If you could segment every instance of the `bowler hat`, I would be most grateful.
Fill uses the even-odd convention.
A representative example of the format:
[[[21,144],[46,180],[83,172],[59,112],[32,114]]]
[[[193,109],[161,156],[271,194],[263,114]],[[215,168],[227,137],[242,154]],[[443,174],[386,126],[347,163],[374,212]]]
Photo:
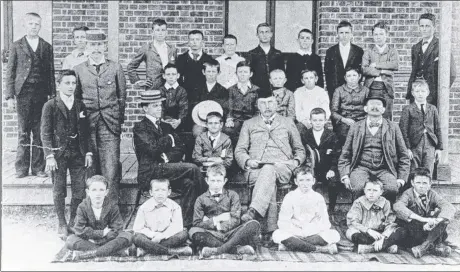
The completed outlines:
[[[103,31],[99,30],[90,30],[86,31],[86,37],[87,41],[107,41],[107,37]]]
[[[139,102],[142,103],[151,103],[163,101],[167,98],[162,97],[161,95],[161,91],[159,90],[147,90],[149,91],[144,91],[140,93],[141,97]]]
[[[206,100],[199,103],[193,108],[192,113],[192,118],[195,123],[196,124],[200,126],[206,127],[206,118],[209,112],[218,112],[223,115],[223,110],[220,104],[212,100]]]
[[[376,81],[374,80],[371,85],[370,88],[368,96],[365,98],[364,103],[366,105],[368,101],[372,99],[376,99],[382,101],[384,107],[386,107],[386,102],[387,102],[384,96],[385,91],[386,93],[386,88],[383,81]]]

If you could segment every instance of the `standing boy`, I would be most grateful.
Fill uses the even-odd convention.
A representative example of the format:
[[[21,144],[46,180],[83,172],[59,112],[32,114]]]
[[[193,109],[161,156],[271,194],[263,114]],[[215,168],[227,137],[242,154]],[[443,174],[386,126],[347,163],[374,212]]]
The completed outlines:
[[[387,38],[389,27],[383,22],[379,22],[372,27],[372,32],[375,45],[371,47],[364,52],[362,64],[363,74],[365,78],[364,85],[369,88],[374,82],[383,85],[381,89],[382,89],[387,100],[385,113],[382,117],[392,120],[393,102],[394,95],[393,78],[394,71],[398,70],[399,59],[397,50],[387,44]]]
[[[313,33],[308,29],[303,29],[299,32],[297,40],[299,45],[299,49],[296,53],[289,56],[287,60],[286,67],[286,72],[287,80],[286,87],[293,92],[304,84],[301,81],[302,77],[301,72],[305,70],[315,71],[318,79],[316,85],[324,89],[324,79],[322,62],[320,57],[312,51],[312,47],[314,40]]]
[[[294,96],[292,92],[288,89],[284,87],[286,80],[286,76],[284,70],[277,69],[270,72],[270,77],[269,81],[273,87],[273,94],[276,98],[278,106],[276,112],[282,116],[289,117],[295,120],[295,105]]]
[[[161,19],[155,19],[152,23],[153,42],[149,42],[143,45],[136,55],[127,66],[128,75],[131,82],[131,84],[148,89],[157,89],[164,84],[164,80],[162,76],[163,69],[169,62],[174,64],[177,56],[177,50],[174,46],[167,43],[165,41],[167,33],[167,24],[165,20]],[[137,69],[142,62],[145,62],[146,68],[146,80],[141,80],[138,75]]]
[[[87,33],[87,48],[90,55],[87,61],[75,67],[75,71],[77,76],[77,83],[75,97],[83,100],[88,112],[90,127],[90,148],[94,155],[94,168],[97,174],[103,175],[109,181],[109,197],[114,203],[118,203],[119,193],[118,189],[121,178],[120,147],[121,126],[124,121],[125,107],[125,103],[127,94],[126,89],[126,81],[122,66],[118,63],[105,58],[104,54],[107,49],[107,39],[105,34],[99,30],[89,30]]]
[[[246,60],[237,54],[236,53],[237,39],[234,35],[228,34],[223,37],[223,44],[224,54],[216,58],[220,65],[220,72],[217,77],[217,81],[224,87],[228,89],[230,87],[237,83],[236,68],[238,62]]]
[[[326,79],[326,87],[331,101],[336,88],[344,84],[345,82],[345,70],[350,67],[357,70],[361,70],[362,57],[364,52],[362,48],[356,45],[351,43],[352,37],[352,25],[347,21],[341,21],[337,27],[337,32],[339,43],[329,48],[326,52],[324,67],[324,71]]]
[[[435,15],[430,13],[424,13],[419,18],[419,28],[422,36],[422,40],[416,44],[412,46],[411,50],[412,70],[409,80],[406,98],[413,102],[414,98],[412,95],[412,83],[418,78],[422,78],[427,81],[429,88],[429,94],[427,98],[427,102],[438,107],[437,100],[438,102],[438,83],[439,47],[439,39],[434,36],[436,21]],[[450,86],[455,81],[456,75],[456,68],[453,55],[451,56],[450,71]]]
[[[411,161],[411,171],[419,167],[423,167],[429,169],[432,176],[435,159],[439,161],[443,149],[442,142],[442,134],[437,110],[435,106],[427,103],[427,98],[429,94],[429,88],[426,81],[419,79],[412,83],[412,94],[414,101],[409,105],[404,107],[401,116],[399,124],[405,142],[408,149],[408,154]]]
[[[187,231],[183,227],[183,222],[181,208],[177,203],[169,198],[171,191],[169,180],[165,179],[154,179],[150,181],[150,192],[151,197],[139,207],[133,227],[134,234],[133,242],[137,249],[137,257],[143,256],[146,253],[157,255],[181,255],[188,256],[192,255],[192,249],[188,246],[184,246],[188,236]]]
[[[272,70],[277,69],[285,70],[284,63],[284,59],[282,54],[280,50],[278,50],[271,46],[271,40],[273,35],[271,27],[268,23],[262,23],[257,26],[256,33],[259,40],[259,45],[255,48],[249,51],[248,54],[249,54],[248,59],[250,62],[252,70],[254,74],[252,80],[253,83],[261,89],[260,91],[264,93],[271,94],[272,90],[269,80],[269,74]]]
[[[249,254],[255,254],[254,248],[260,247],[260,224],[255,220],[251,220],[240,225],[241,207],[240,200],[237,193],[223,188],[227,181],[226,174],[226,168],[219,164],[210,166],[207,171],[206,181],[210,189],[196,199],[194,210],[194,216],[193,227],[189,230],[189,235],[195,245],[202,249],[202,256],[206,258],[215,255],[226,253]]]
[[[8,60],[6,75],[6,90],[4,98],[7,102],[9,109],[13,110],[17,108],[18,122],[18,142],[15,166],[16,174],[16,178],[23,178],[29,174],[29,167],[33,175],[40,177],[48,177],[44,171],[45,167],[45,163],[43,150],[39,148],[42,144],[40,137],[40,123],[43,106],[48,99],[55,96],[55,82],[53,49],[51,45],[38,36],[41,26],[41,17],[35,13],[27,13],[24,18],[24,26],[26,30],[26,35],[19,40],[13,43]],[[30,139],[32,134],[32,145]],[[30,155],[32,149],[32,159]]]
[[[90,167],[92,163],[92,154],[89,150],[88,139],[89,141],[89,127],[86,108],[82,101],[74,98],[74,94],[76,86],[76,76],[74,71],[70,70],[63,70],[57,79],[59,96],[50,100],[44,105],[41,123],[41,136],[44,148],[46,159],[46,171],[54,171],[53,188],[53,200],[59,223],[58,230],[58,234],[63,237],[67,237],[69,228],[73,226],[78,206],[85,197],[85,175],[86,167]],[[70,215],[69,226],[67,226],[65,215],[65,198],[67,194],[67,169],[70,173],[72,194],[70,206]]]
[[[84,25],[79,27],[75,27],[72,32],[73,36],[73,42],[77,48],[72,51],[72,53],[65,57],[62,63],[62,70],[68,69],[73,70],[75,66],[76,66],[88,60],[88,53],[86,50],[86,31],[90,29]]]

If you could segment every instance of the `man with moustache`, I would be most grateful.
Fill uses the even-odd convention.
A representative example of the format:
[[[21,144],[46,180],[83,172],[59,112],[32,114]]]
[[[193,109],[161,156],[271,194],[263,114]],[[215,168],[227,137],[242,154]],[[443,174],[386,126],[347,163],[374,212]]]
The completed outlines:
[[[342,183],[344,183],[345,187],[353,192],[355,198],[363,195],[363,189],[366,182],[370,179],[381,181],[384,187],[384,196],[393,204],[400,189],[404,185],[408,178],[410,166],[410,162],[404,140],[398,125],[382,117],[386,106],[386,99],[380,90],[375,90],[371,88],[372,90],[364,101],[367,117],[363,120],[357,122],[352,125],[346,139],[338,164],[338,168]]]

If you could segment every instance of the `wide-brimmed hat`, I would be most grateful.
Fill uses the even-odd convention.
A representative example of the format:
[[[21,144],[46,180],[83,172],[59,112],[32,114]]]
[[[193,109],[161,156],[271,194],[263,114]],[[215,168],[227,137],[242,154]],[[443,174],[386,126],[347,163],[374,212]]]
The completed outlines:
[[[212,100],[206,100],[199,103],[193,108],[192,113],[192,118],[195,123],[196,124],[201,126],[206,127],[206,118],[209,112],[218,112],[223,115],[223,110],[220,104]]]
[[[369,90],[370,88],[368,96],[366,97],[364,101],[364,105],[366,105],[368,101],[372,99],[376,99],[382,101],[384,107],[386,107],[386,102],[387,102],[385,97],[384,94],[386,92],[386,88],[384,82],[380,81],[373,81],[370,87],[369,86]]]
[[[87,41],[107,41],[107,37],[105,33],[101,30],[90,30],[86,31],[86,37]]]
[[[160,90],[147,90],[149,91],[144,91],[140,93],[140,99],[139,103],[152,103],[162,101],[163,101],[167,98],[162,97],[161,92]]]

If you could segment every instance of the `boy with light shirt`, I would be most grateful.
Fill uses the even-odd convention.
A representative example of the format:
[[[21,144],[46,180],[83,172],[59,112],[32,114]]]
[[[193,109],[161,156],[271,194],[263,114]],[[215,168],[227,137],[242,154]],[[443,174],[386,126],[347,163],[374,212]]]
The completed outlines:
[[[378,82],[383,85],[382,89],[387,100],[385,113],[382,117],[392,120],[393,102],[394,95],[393,78],[394,72],[398,70],[399,57],[398,52],[395,48],[391,47],[387,44],[387,38],[389,27],[383,22],[379,22],[373,26],[372,30],[373,38],[375,45],[372,46],[364,52],[362,63],[363,75],[365,79],[364,86],[369,88],[373,82]]]
[[[132,84],[146,89],[157,89],[165,83],[162,77],[163,69],[168,63],[175,63],[177,56],[177,50],[174,45],[169,44],[165,42],[167,34],[167,24],[165,20],[161,19],[155,19],[152,23],[152,30],[153,42],[149,42],[143,45],[131,61],[127,66],[128,76]],[[145,62],[146,68],[146,80],[141,80],[138,75],[137,69],[143,61]]]
[[[324,78],[322,63],[321,58],[316,54],[312,51],[312,47],[314,40],[313,33],[308,29],[303,29],[299,32],[297,41],[299,45],[299,49],[296,53],[289,56],[286,63],[286,72],[287,80],[286,87],[290,90],[294,91],[303,85],[301,72],[305,70],[315,71],[318,78],[317,85],[322,88],[324,87]]]
[[[238,80],[236,74],[236,66],[238,62],[246,60],[237,54],[236,53],[237,39],[234,35],[228,34],[223,37],[223,44],[224,54],[215,59],[220,63],[220,67],[221,71],[217,77],[217,80],[223,87],[228,88],[236,84]]]
[[[73,226],[78,206],[85,197],[85,172],[87,167],[91,167],[92,163],[92,154],[89,150],[88,139],[89,141],[89,127],[86,108],[82,101],[74,98],[74,94],[76,86],[76,76],[74,71],[70,70],[63,70],[57,79],[59,96],[50,100],[44,105],[41,123],[41,136],[45,154],[46,162],[45,171],[54,171],[53,188],[53,200],[59,224],[58,229],[58,234],[65,239]],[[70,216],[69,225],[67,225],[65,214],[65,199],[67,192],[67,170],[69,170],[71,179],[71,189],[72,195],[70,205]]]
[[[189,235],[193,242],[198,248],[202,248],[201,252],[202,256],[206,258],[215,255],[219,255],[225,253],[248,254],[255,254],[255,248],[260,247],[260,224],[254,219],[240,225],[241,207],[240,200],[237,193],[223,188],[227,180],[225,167],[220,164],[210,166],[207,170],[206,182],[209,186],[209,190],[205,193],[198,197],[195,203],[195,207],[193,226],[189,231]]]
[[[355,200],[347,215],[347,221],[348,229],[346,233],[347,238],[357,245],[357,250],[358,254],[384,251],[395,254],[398,250],[397,242],[399,237],[395,234],[396,224],[394,223],[396,218],[392,211],[390,202],[382,196],[383,190],[383,184],[379,181],[367,181],[364,188],[364,195]]]
[[[283,70],[276,69],[270,72],[270,82],[273,87],[273,96],[275,96],[278,104],[276,112],[282,116],[289,117],[295,120],[295,105],[294,96],[292,92],[283,86],[286,82],[286,76]]]
[[[273,232],[273,241],[279,245],[279,250],[284,250],[308,252],[319,252],[331,254],[338,254],[336,243],[340,240],[340,235],[335,229],[331,229],[331,225],[328,219],[327,209],[326,204],[322,195],[312,190],[315,180],[313,176],[306,166],[301,166],[294,170],[294,183],[298,186],[295,190],[290,192],[284,197],[278,220],[278,229]]]
[[[145,255],[146,253],[156,255],[179,255],[188,256],[192,255],[192,249],[188,246],[183,246],[188,238],[187,232],[183,225],[181,207],[174,201],[168,198],[171,192],[169,180],[165,179],[153,179],[150,183],[150,192],[151,197],[139,207],[133,227],[134,235],[133,242],[137,249],[137,257]]]
[[[76,49],[73,50],[72,53],[65,57],[62,63],[62,70],[70,69],[71,70],[76,66],[81,63],[82,63],[88,59],[88,53],[86,50],[86,31],[90,29],[84,25],[79,27],[75,27],[72,32],[73,36],[73,42],[76,46]]]
[[[438,112],[435,106],[427,103],[427,98],[429,94],[429,88],[426,81],[420,79],[413,82],[412,91],[412,95],[414,98],[414,102],[408,105],[403,108],[399,124],[400,128],[408,150],[409,159],[411,160],[411,170],[420,167],[424,167],[430,170],[431,175],[433,174],[434,162],[439,160],[443,150],[442,133]]]
[[[396,231],[400,236],[399,241],[399,245],[411,250],[415,257],[419,258],[426,254],[431,253],[439,256],[448,257],[453,249],[443,243],[447,237],[446,229],[451,220],[453,220],[456,211],[455,207],[440,195],[431,189],[432,180],[431,179],[431,174],[427,168],[421,168],[416,168],[411,175],[411,180],[412,188],[407,189],[393,206],[395,212],[398,218],[397,222],[399,227]]]
[[[78,206],[76,221],[74,229],[76,233],[68,237],[66,241],[66,247],[72,251],[72,261],[116,255],[127,256],[127,249],[132,243],[132,236],[130,233],[123,231],[123,220],[119,211],[117,203],[112,202],[107,196],[108,192],[108,181],[102,176],[96,175],[86,180],[86,193],[88,197]]]

